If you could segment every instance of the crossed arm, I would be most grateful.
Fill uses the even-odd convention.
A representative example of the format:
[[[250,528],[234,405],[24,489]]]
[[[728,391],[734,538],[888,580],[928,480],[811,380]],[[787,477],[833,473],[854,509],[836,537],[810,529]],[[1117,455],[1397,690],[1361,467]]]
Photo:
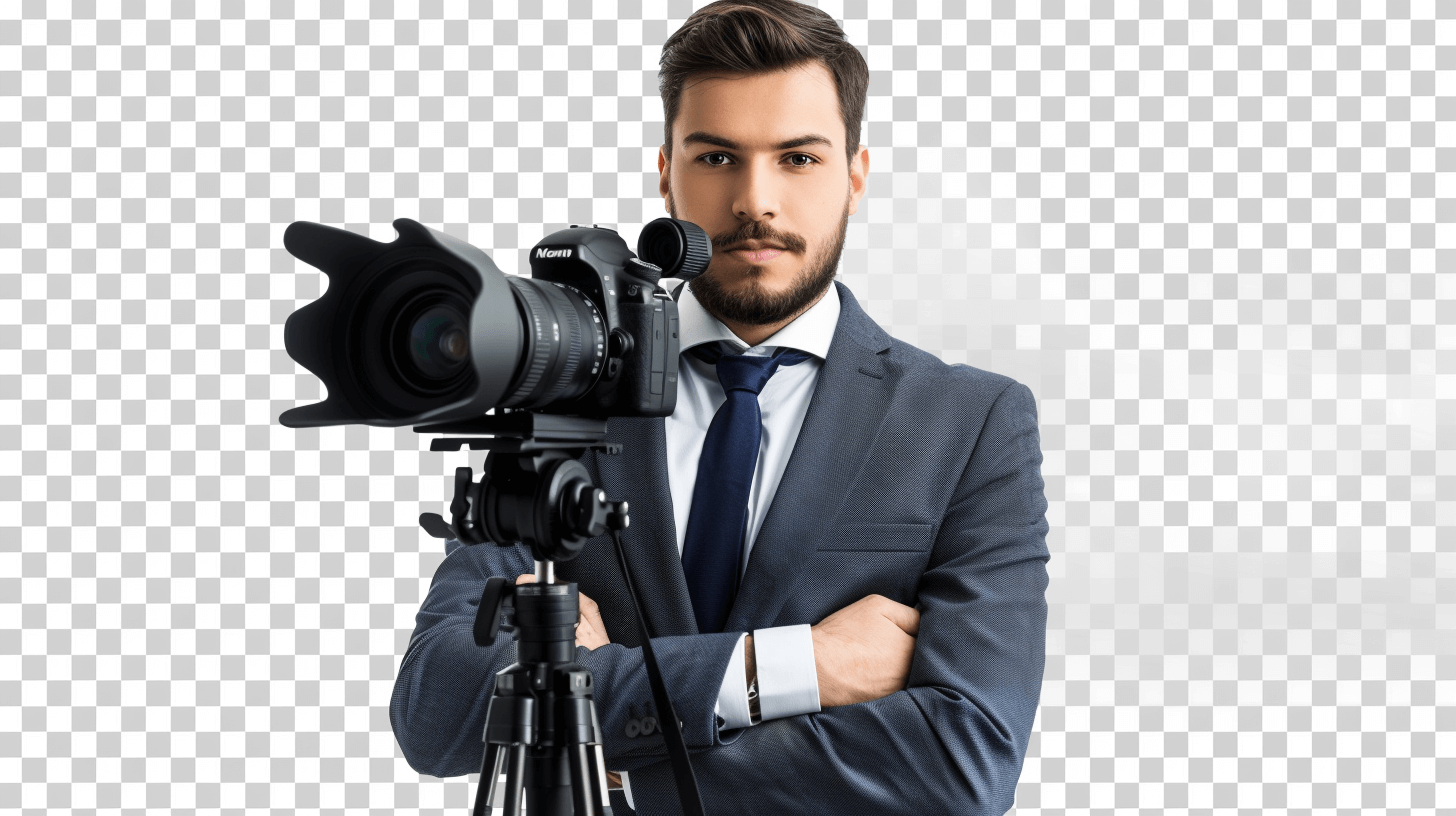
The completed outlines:
[[[1003,813],[1011,807],[1040,693],[1045,656],[1047,531],[1034,400],[1026,387],[1013,383],[997,398],[948,506],[916,601],[921,616],[904,687],[879,697],[836,705],[833,683],[860,676],[854,667],[836,669],[827,698],[821,684],[822,712],[774,720],[720,735],[713,708],[738,632],[656,638],[653,644],[679,713],[705,803],[729,802],[748,812],[799,812],[811,801],[829,812],[908,812]],[[488,546],[456,547],[437,572],[397,679],[390,712],[395,734],[412,768],[445,777],[478,772],[482,748],[480,738],[494,674],[515,658],[507,635],[485,650],[474,646],[470,631],[482,583],[492,575],[518,576],[532,567],[525,549]],[[625,723],[651,699],[639,649],[609,643],[577,650],[578,662],[592,670],[609,767],[630,772],[638,811],[677,813],[676,795],[661,739],[624,739]],[[816,662],[846,660],[876,663],[852,647],[828,648],[821,658],[816,630]]]
[[[913,654],[920,616],[917,610],[878,595],[870,595],[834,613],[812,628],[815,665],[820,692],[820,706],[830,707],[874,700],[905,687]],[[579,596],[581,613],[576,634],[576,644],[591,651],[611,643],[610,637],[595,601],[581,592]],[[757,675],[752,633],[746,635],[745,685]],[[535,582],[534,572],[517,576],[516,584]]]
[[[878,595],[870,595],[832,614],[811,628],[821,708],[848,705],[878,699],[905,687],[913,654],[920,616],[917,610]],[[612,642],[596,603],[582,592],[580,596],[580,617],[576,632],[577,645],[592,651]],[[746,634],[744,684],[752,684],[757,674],[752,634]],[[535,582],[534,572],[517,576],[516,584]],[[613,788],[622,784],[619,774],[608,771]]]

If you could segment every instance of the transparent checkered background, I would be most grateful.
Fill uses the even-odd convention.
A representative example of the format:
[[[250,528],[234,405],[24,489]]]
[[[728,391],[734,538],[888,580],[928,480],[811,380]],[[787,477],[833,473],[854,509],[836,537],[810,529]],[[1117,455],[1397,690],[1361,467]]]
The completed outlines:
[[[1051,531],[1048,655],[1039,716],[1018,791],[1017,814],[1453,814],[1456,802],[1456,22],[1450,0],[827,2],[823,3],[866,54],[873,74],[863,134],[873,160],[866,204],[851,221],[841,278],[891,333],[943,356],[1018,377],[1039,397]],[[409,216],[485,248],[505,270],[523,270],[523,249],[568,221],[617,224],[631,245],[641,224],[663,214],[654,171],[662,117],[654,76],[660,45],[696,5],[676,0],[509,2],[24,0],[0,6],[0,811],[22,813],[436,813],[468,807],[475,778],[420,778],[397,752],[386,713],[394,674],[443,547],[415,524],[448,500],[452,468],[480,458],[433,452],[409,429],[287,430],[276,416],[323,393],[283,350],[285,317],[320,294],[324,278],[281,248],[290,221],[316,220],[392,241],[391,219]]]

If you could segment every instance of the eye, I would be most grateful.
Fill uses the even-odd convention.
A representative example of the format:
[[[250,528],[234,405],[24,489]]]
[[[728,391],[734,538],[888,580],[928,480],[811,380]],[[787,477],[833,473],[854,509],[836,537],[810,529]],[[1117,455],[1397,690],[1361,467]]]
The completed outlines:
[[[725,154],[720,152],[714,152],[712,153],[708,153],[698,157],[698,160],[710,166],[716,167],[724,165],[729,157]],[[725,161],[721,163],[712,161],[712,157],[722,157]]]
[[[798,167],[807,167],[819,161],[814,157],[807,154],[793,154],[789,157],[791,162],[791,166]],[[803,163],[799,163],[792,161],[795,159],[807,159],[808,161]]]

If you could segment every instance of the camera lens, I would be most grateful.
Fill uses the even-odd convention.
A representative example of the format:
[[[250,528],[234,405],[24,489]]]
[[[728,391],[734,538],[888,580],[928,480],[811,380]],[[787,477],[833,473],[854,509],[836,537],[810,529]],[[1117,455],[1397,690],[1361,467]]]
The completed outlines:
[[[469,316],[474,298],[455,276],[418,262],[400,267],[383,277],[391,282],[377,290],[367,311],[382,316],[381,324],[367,319],[358,324],[360,349],[379,342],[384,355],[361,354],[360,361],[369,375],[370,392],[402,406],[408,399],[439,399],[476,389]],[[606,354],[604,323],[595,304],[581,292],[566,286],[519,277],[505,277],[511,297],[504,302],[498,300],[483,319],[520,337],[508,362],[513,373],[497,405],[525,410],[573,400],[588,392],[598,379]],[[495,354],[501,350],[490,345],[473,351]]]
[[[381,322],[366,320],[360,323],[362,348],[378,342],[386,365],[381,372],[406,393],[431,398],[457,391],[474,379],[469,363],[470,352],[469,315],[471,307],[470,292],[453,277],[433,270],[415,269],[398,274],[374,302],[372,311],[380,312]],[[364,365],[371,367],[366,351]],[[373,379],[377,386],[382,378]]]
[[[446,378],[460,368],[468,356],[468,333],[464,317],[454,308],[448,305],[432,307],[414,321],[409,334],[409,347],[410,359],[419,370],[427,376],[438,379]]]
[[[595,304],[581,292],[567,286],[520,277],[507,279],[514,294],[523,336],[521,362],[501,403],[503,407],[525,409],[541,407],[554,402],[573,400],[587,393],[598,379],[606,354],[605,324]]]

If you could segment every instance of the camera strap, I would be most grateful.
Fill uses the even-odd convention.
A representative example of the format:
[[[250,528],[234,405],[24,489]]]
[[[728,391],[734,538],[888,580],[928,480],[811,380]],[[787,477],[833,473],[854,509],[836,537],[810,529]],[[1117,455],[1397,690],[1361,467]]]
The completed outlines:
[[[650,635],[628,566],[619,530],[612,528],[611,532],[620,566],[635,613],[644,661],[653,697],[658,714],[659,728],[665,740],[684,816],[704,816],[703,806],[682,733],[682,723],[676,713],[662,677],[651,643]],[[669,723],[677,724],[675,728],[669,727]]]

